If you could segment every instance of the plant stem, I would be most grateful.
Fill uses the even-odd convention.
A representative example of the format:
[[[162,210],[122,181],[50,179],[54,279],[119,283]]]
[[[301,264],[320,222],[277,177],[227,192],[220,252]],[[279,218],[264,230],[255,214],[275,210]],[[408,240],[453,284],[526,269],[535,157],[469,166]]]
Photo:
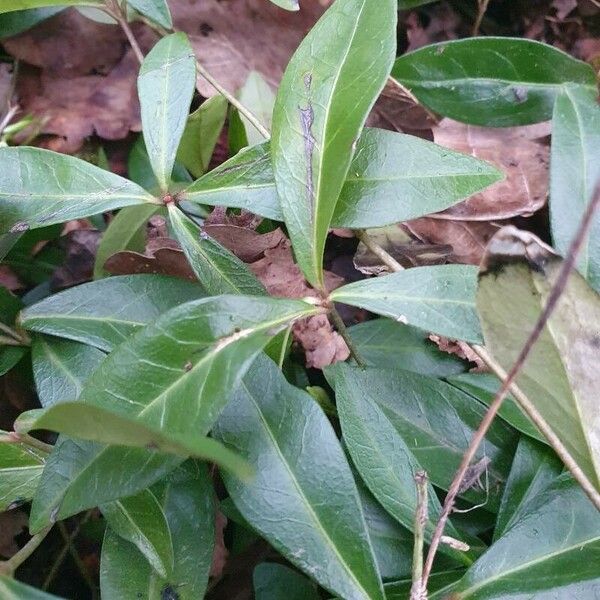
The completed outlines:
[[[107,0],[104,11],[116,20],[124,33],[139,63],[142,64],[144,59],[144,55],[128,23],[126,13],[122,6],[115,0]]]
[[[0,443],[9,443],[13,444],[18,443],[22,443],[30,446],[48,454],[52,451],[54,447],[39,440],[25,433],[9,432],[9,433],[0,435]]]
[[[417,499],[417,505],[415,514],[414,541],[412,567],[412,582],[410,600],[426,600],[426,590],[423,586],[422,576],[423,572],[423,562],[424,540],[425,527],[428,519],[428,478],[427,473],[423,471],[418,471],[414,477],[416,485]]]
[[[353,341],[350,336],[343,320],[333,305],[329,311],[329,315],[336,329],[343,339],[348,347],[350,354],[359,367],[364,367],[367,365],[360,356]]]
[[[502,379],[502,384],[489,407],[467,450],[464,455],[459,468],[450,486],[434,533],[425,564],[423,575],[423,588],[426,589],[429,576],[433,566],[433,562],[446,524],[452,510],[462,482],[475,455],[491,424],[535,344],[543,331],[565,288],[571,272],[575,265],[578,253],[591,227],[596,210],[600,204],[600,183],[596,189],[593,196],[586,209],[577,232],[570,246],[562,266],[549,294],[546,304],[509,372]],[[573,459],[566,467],[577,467],[571,473],[588,495],[596,507],[600,512],[600,495]],[[487,355],[484,348],[478,347],[479,355]],[[560,450],[565,457],[566,449],[560,443]],[[528,401],[529,409],[534,405]]]
[[[471,35],[474,37],[479,35],[479,30],[485,14],[487,10],[490,0],[478,0],[478,11],[476,19],[473,25]]]
[[[364,229],[353,230],[357,238],[391,270],[391,271],[396,272],[404,270],[404,267],[392,256],[378,244],[373,240],[370,237]]]
[[[12,577],[19,566],[29,558],[45,538],[53,526],[50,525],[35,535],[15,554],[9,559],[0,563],[0,573]]]
[[[30,340],[21,335],[16,331],[0,321],[0,330],[7,334],[20,345],[28,345]]]
[[[233,106],[247,119],[262,136],[266,139],[270,139],[270,133],[266,127],[261,123],[254,113],[243,104],[232,94],[227,90],[203,67],[199,61],[197,61],[197,71],[205,79]]]

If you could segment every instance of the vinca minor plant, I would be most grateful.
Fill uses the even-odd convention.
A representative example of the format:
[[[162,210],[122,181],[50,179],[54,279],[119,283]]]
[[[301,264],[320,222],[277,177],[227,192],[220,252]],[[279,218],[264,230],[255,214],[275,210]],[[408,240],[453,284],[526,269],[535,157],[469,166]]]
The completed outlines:
[[[254,571],[255,598],[374,600],[420,598],[464,600],[597,598],[600,587],[600,416],[597,360],[600,335],[600,219],[590,206],[600,177],[600,111],[596,75],[591,67],[543,43],[513,38],[471,38],[435,44],[396,58],[397,10],[425,3],[417,0],[335,0],[298,47],[287,67],[275,99],[271,134],[239,100],[224,90],[197,61],[186,35],[174,30],[166,0],[63,0],[60,5],[84,5],[109,12],[132,38],[127,19],[137,12],[163,36],[141,62],[138,84],[144,138],[132,150],[152,171],[137,183],[80,159],[29,146],[0,147],[0,248],[6,257],[37,232],[71,220],[119,210],[103,233],[94,280],[54,294],[20,299],[0,287],[0,373],[31,366],[41,408],[24,411],[0,438],[0,511],[28,506],[30,542],[0,566],[1,598],[39,599],[56,597],[18,581],[18,569],[54,526],[74,517],[85,522],[99,512],[105,528],[101,551],[100,594],[103,599],[200,599],[211,593],[210,575],[219,512],[227,516],[232,561],[247,541],[261,539],[271,550]],[[482,267],[448,264],[403,268],[373,241],[370,230],[442,211],[505,177],[493,165],[409,135],[364,126],[368,115],[389,77],[432,112],[469,124],[497,127],[520,126],[552,119],[550,214],[553,249],[525,231],[505,227],[492,239]],[[297,263],[313,292],[297,299],[271,297],[246,264],[201,229],[211,206],[244,209],[286,227]],[[153,214],[164,214],[198,281],[151,274],[107,276],[102,261],[131,244]],[[289,353],[289,330],[296,321],[326,313],[351,350],[351,358],[326,368],[320,391],[310,387],[306,373]],[[393,272],[327,289],[322,258],[330,228],[350,228]],[[208,173],[206,168],[229,101],[265,140],[246,147]],[[559,306],[543,316],[537,338],[496,418],[481,427],[489,406],[553,294]],[[438,351],[426,337],[431,333],[470,345],[491,372],[470,374],[467,363]],[[3,0],[0,17],[27,8],[29,24],[46,17],[50,0]],[[190,112],[198,76],[206,76],[223,93]],[[336,305],[364,308],[379,317],[346,329]],[[581,245],[571,277],[562,260],[574,238]],[[57,433],[50,445],[32,434],[40,429]],[[284,9],[298,10],[297,0],[272,0]],[[203,127],[207,120],[219,125],[211,134]]]

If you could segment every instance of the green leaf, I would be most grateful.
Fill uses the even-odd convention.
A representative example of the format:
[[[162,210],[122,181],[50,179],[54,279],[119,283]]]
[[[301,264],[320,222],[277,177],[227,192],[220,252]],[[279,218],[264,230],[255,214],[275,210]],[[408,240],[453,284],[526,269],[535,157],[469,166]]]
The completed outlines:
[[[258,120],[267,130],[271,130],[272,117],[275,100],[275,95],[271,87],[264,79],[261,74],[255,71],[251,71],[248,76],[238,95],[240,102],[251,111]],[[248,145],[252,146],[264,142],[265,138],[246,118],[243,114],[239,114],[245,129]],[[284,0],[289,3],[290,1],[296,5],[295,10],[299,10],[297,0]]]
[[[173,24],[168,4],[167,4],[166,0],[127,0],[128,5],[142,15],[166,29],[173,29]]]
[[[469,394],[487,406],[491,404],[496,394],[500,387],[500,382],[495,375],[488,373],[465,373],[455,376],[447,377],[446,380],[459,389]],[[524,413],[510,394],[504,401],[498,413],[498,415],[513,427],[530,437],[547,444],[546,440],[543,436]]]
[[[577,83],[596,89],[595,76],[592,67],[551,46],[532,40],[515,38],[484,37],[457,40],[430,45],[397,58],[391,75],[413,92],[420,102],[440,114],[462,122],[489,127],[519,126],[547,120],[551,117],[555,98],[564,83]]]
[[[317,590],[317,586],[304,576],[296,571],[283,565],[274,563],[261,563],[255,567],[253,574],[254,594],[255,600],[280,600],[285,597],[288,600],[319,600],[320,596]]]
[[[91,346],[71,341],[37,335],[33,337],[32,348],[32,364],[35,383],[39,400],[44,408],[61,402],[77,400],[86,381],[91,374],[105,358],[105,353]]]
[[[600,388],[597,365],[600,313],[600,298],[578,272],[572,272],[559,301],[521,370],[516,382],[561,441],[593,485],[600,489],[600,445],[596,425],[600,416],[598,400]],[[497,361],[506,369],[510,369],[543,310],[563,263],[548,247],[532,234],[506,226],[496,234],[489,243],[479,284],[477,300],[486,346]]]
[[[216,436],[238,452],[256,467],[256,477],[248,484],[223,474],[228,491],[236,506],[248,522],[292,563],[308,574],[321,585],[344,598],[363,599],[384,599],[355,483],[334,431],[321,409],[308,394],[289,384],[274,363],[262,355],[257,360],[223,412],[213,432]]]
[[[160,208],[155,205],[125,207],[112,220],[103,234],[96,253],[93,278],[98,279],[107,275],[103,268],[108,258],[120,251],[129,250],[140,252],[144,251],[146,239],[146,226],[148,221]]]
[[[477,267],[463,265],[441,265],[414,268],[384,276],[363,280],[343,286],[330,293],[330,300],[359,307],[452,339],[459,339],[477,343],[481,342],[481,333],[475,306],[476,280]]]
[[[158,316],[167,310],[182,303],[203,296],[203,289],[197,284],[175,278],[155,275],[130,275],[110,278],[77,286],[51,296],[29,307],[21,313],[21,325],[26,329],[70,339],[94,346],[108,352],[146,324],[155,321]]]
[[[442,591],[455,583],[461,578],[464,573],[462,570],[454,570],[435,573],[432,573],[428,581],[428,592],[431,594]],[[408,579],[401,581],[391,582],[385,585],[386,600],[406,600],[410,595],[412,583],[412,579]],[[437,597],[437,593],[436,595],[431,598]]]
[[[187,36],[183,33],[175,33],[163,38],[157,43],[146,57],[141,67],[138,82],[138,92],[140,100],[143,134],[150,161],[162,192],[168,191],[178,146],[187,121],[190,104],[195,90],[196,72],[195,57]]]
[[[0,574],[0,596],[5,600],[62,600],[58,596],[52,595],[24,584],[8,576]]]
[[[124,417],[104,408],[98,407],[88,403],[78,401],[61,403],[47,409],[35,409],[21,413],[14,424],[15,431],[25,433],[37,429],[46,429],[66,434],[73,438],[105,443],[115,446],[148,448],[165,453],[171,453],[184,458],[191,456],[213,462],[231,471],[239,478],[248,478],[253,472],[246,462],[213,439],[196,435],[183,435],[168,430],[163,432],[157,427],[149,426],[133,418]]]
[[[527,503],[518,519],[467,572],[457,586],[452,588],[452,600],[504,600],[508,598],[530,598],[538,600],[585,598],[593,598],[598,585],[598,557],[600,550],[600,519],[597,512],[583,492],[568,476],[563,476]],[[569,591],[567,586],[575,584]]]
[[[68,6],[103,6],[103,0],[4,0],[0,8],[0,14],[36,8],[61,5],[61,7]]]
[[[32,9],[23,11],[17,11],[6,13],[0,17],[0,38],[15,36],[29,29],[39,23],[47,19],[65,9],[62,5],[57,7]],[[0,8],[0,13],[2,13],[2,8]]]
[[[556,455],[547,447],[531,440],[526,437],[521,437],[503,495],[494,531],[494,540],[500,538],[520,517],[524,507],[528,501],[540,493],[562,473],[563,465]]]
[[[0,512],[8,510],[27,502],[32,498],[41,476],[46,456],[41,452],[27,445],[20,443],[0,443]]]
[[[21,147],[0,147],[0,232],[25,230],[85,217],[125,206],[156,202],[155,198],[135,184],[115,174],[73,157],[37,148]]]
[[[207,171],[215,148],[226,119],[228,104],[226,98],[218,94],[204,101],[201,106],[188,117],[177,153],[177,158],[188,170],[195,177],[199,177]]]
[[[328,369],[335,379],[336,401],[344,441],[354,464],[370,491],[387,511],[401,524],[412,531],[417,507],[416,485],[414,475],[422,469],[409,448],[376,402],[364,396],[355,384],[356,375],[353,368],[342,362]],[[426,542],[430,542],[442,508],[433,489],[429,484],[428,520],[424,525],[424,534]],[[472,561],[467,554],[459,552],[445,545],[441,545],[440,551],[451,556],[466,565],[470,565]],[[445,530],[452,538],[459,539],[463,537],[449,522]]]
[[[182,456],[166,455],[153,451],[137,448],[112,447],[92,442],[72,440],[64,437],[59,437],[57,444],[47,460],[40,482],[33,499],[30,516],[30,531],[35,532],[57,520],[63,519],[87,509],[124,497],[132,495],[150,486],[182,462]]]
[[[600,181],[600,108],[596,89],[577,86],[564,86],[556,100],[552,124],[550,209],[552,238],[556,249],[560,254],[565,254],[578,229],[583,214],[594,193],[595,187]],[[578,256],[577,268],[593,288],[600,291],[600,217],[596,215],[592,228]]]
[[[153,489],[162,507],[172,536],[174,553],[174,568],[168,579],[163,579],[155,573],[139,551],[130,543],[120,538],[107,528],[102,550],[100,572],[100,585],[103,600],[120,600],[134,598],[153,600],[197,600],[204,597],[213,553],[215,532],[212,482],[205,468],[201,468],[198,474],[192,477],[169,477],[167,481],[158,483]]]
[[[288,65],[280,85],[273,114],[272,159],[278,193],[298,263],[310,283],[317,288],[323,288],[322,260],[326,237],[340,193],[348,172],[356,144],[367,116],[384,85],[390,71],[395,54],[397,9],[395,0],[337,0],[325,13],[301,43]]]
[[[464,372],[466,364],[455,356],[442,351],[434,344],[422,330],[387,319],[381,318],[358,324],[349,328],[350,335],[360,356],[367,364],[386,369],[403,369],[427,375],[438,377],[446,377]]]
[[[224,293],[255,295],[266,295],[265,289],[246,264],[200,229],[193,221],[174,205],[169,205],[169,216],[176,236],[194,272],[210,296]]]
[[[320,309],[302,301],[264,297],[221,296],[188,302],[170,310],[114,350],[88,380],[79,400],[127,419],[138,419],[147,426],[162,433],[199,436],[208,432],[227,400],[231,391],[239,382],[255,357],[277,331],[284,328],[295,319],[319,313]]]
[[[380,577],[384,580],[410,576],[413,550],[413,537],[410,531],[404,528],[383,509],[359,479],[356,478],[362,506]]]
[[[347,369],[344,375],[345,383],[357,397],[362,397],[377,403],[419,463],[428,474],[433,485],[447,490],[472,436],[479,426],[485,413],[485,407],[466,394],[437,379],[406,371],[377,369],[369,367],[364,369]],[[487,456],[491,461],[488,470],[490,493],[476,487],[465,491],[461,496],[474,503],[484,503],[487,510],[496,511],[500,500],[494,490],[502,488],[508,474],[517,442],[517,436],[499,420],[493,424],[475,458],[477,462]],[[336,371],[327,369],[326,374],[330,383],[336,388]]]
[[[269,0],[274,4],[278,6],[287,10],[294,11],[298,11],[300,8],[299,4],[299,0]]]
[[[412,136],[383,130],[366,128],[362,134],[332,218],[332,226],[355,228],[376,227],[416,218],[448,208],[502,178],[502,173],[487,163]],[[192,184],[182,193],[182,197],[193,202],[247,209],[257,214],[279,221],[283,220],[269,158],[269,143],[264,143],[244,150]]]
[[[163,578],[167,578],[172,571],[174,565],[173,546],[170,529],[164,512],[157,498],[151,490],[147,489],[137,494],[99,507],[110,528],[120,537],[136,546],[138,550],[142,553],[156,572]]]

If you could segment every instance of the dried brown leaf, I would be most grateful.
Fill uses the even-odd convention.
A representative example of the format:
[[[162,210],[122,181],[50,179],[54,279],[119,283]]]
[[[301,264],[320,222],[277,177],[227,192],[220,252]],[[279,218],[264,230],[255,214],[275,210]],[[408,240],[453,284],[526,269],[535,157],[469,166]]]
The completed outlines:
[[[445,118],[440,124],[433,129],[436,143],[487,161],[495,165],[506,174],[506,179],[493,185],[465,201],[432,216],[439,219],[477,220],[482,221],[505,219],[517,216],[529,216],[544,206],[547,197],[549,152],[548,146],[536,140],[547,135],[550,130],[550,124],[546,123],[525,127],[507,128],[486,128],[467,125]]]
[[[63,265],[55,270],[52,275],[50,284],[53,290],[58,290],[74,286],[92,280],[96,252],[102,234],[96,230],[86,229],[74,229],[61,238],[61,244],[66,248],[66,257]]]
[[[261,234],[251,229],[233,225],[208,225],[203,228],[208,235],[227,248],[234,254],[243,261],[247,263],[253,262],[261,258],[266,250],[274,248],[286,238],[280,228],[268,233]]]

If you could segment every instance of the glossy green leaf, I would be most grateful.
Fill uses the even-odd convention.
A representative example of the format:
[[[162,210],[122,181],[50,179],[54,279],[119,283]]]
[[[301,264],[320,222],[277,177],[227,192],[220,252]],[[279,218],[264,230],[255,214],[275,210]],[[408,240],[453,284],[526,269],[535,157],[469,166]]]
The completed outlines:
[[[166,29],[173,29],[173,24],[168,4],[166,0],[127,0],[128,5],[142,15]]]
[[[384,276],[363,280],[343,286],[333,291],[330,295],[331,300],[359,307],[452,339],[458,339],[479,343],[481,339],[480,326],[475,308],[476,278],[477,268],[465,265],[441,265],[414,268]]]
[[[455,356],[442,351],[434,344],[422,330],[389,319],[381,318],[364,322],[349,328],[350,335],[360,356],[367,364],[381,368],[390,369],[402,369],[437,377],[446,377],[464,372],[466,363]]]
[[[502,173],[487,163],[412,136],[378,129],[366,128],[362,134],[332,218],[332,226],[353,228],[376,227],[415,218],[446,209],[502,178]],[[268,218],[283,220],[269,160],[269,144],[265,143],[245,150],[195,182],[183,192],[183,197],[192,201],[212,205],[221,205],[247,209]]]
[[[248,76],[238,95],[240,102],[251,111],[261,124],[269,131],[271,128],[273,111],[275,100],[275,95],[272,89],[262,76],[261,74],[255,71],[251,71]],[[239,114],[245,129],[248,145],[252,146],[264,142],[265,138],[242,114]],[[285,0],[287,2],[291,1],[295,3],[297,8],[297,0]]]
[[[44,408],[60,402],[77,400],[87,379],[105,357],[105,353],[94,347],[72,341],[36,335],[33,339],[32,346],[32,364],[35,383],[39,400]]]
[[[320,596],[317,590],[317,586],[304,576],[296,571],[283,565],[274,563],[261,563],[255,567],[253,574],[254,594],[255,600],[280,600],[285,597],[288,600],[319,600]]]
[[[428,582],[428,592],[431,594],[438,592],[442,593],[440,600],[444,598],[443,591],[451,586],[461,578],[465,571],[459,570],[453,570],[436,573],[432,573]],[[406,600],[410,596],[412,580],[409,578],[401,581],[391,582],[385,585],[386,600]],[[438,598],[437,594],[431,597]]]
[[[213,439],[196,435],[183,435],[171,431],[161,432],[159,428],[146,425],[138,420],[122,416],[103,408],[79,401],[61,403],[47,409],[35,409],[21,413],[14,423],[15,431],[25,433],[37,429],[46,429],[66,434],[73,438],[105,443],[115,446],[148,448],[165,453],[171,453],[184,458],[191,456],[213,462],[233,472],[238,478],[248,478],[253,472],[246,462]]]
[[[358,477],[355,477],[368,530],[380,577],[384,580],[410,576],[413,550],[413,537],[410,531],[404,528],[386,512],[365,487]]]
[[[57,520],[63,519],[87,509],[137,493],[153,484],[182,462],[184,458],[174,455],[165,455],[155,451],[135,448],[112,447],[93,442],[74,440],[59,436],[57,444],[47,460],[40,482],[33,499],[30,516],[30,531],[35,532]]]
[[[596,425],[600,416],[598,400],[600,385],[597,366],[598,343],[598,324],[600,320],[600,298],[579,273],[573,271],[557,305],[517,377],[517,384],[556,434],[593,485],[600,489],[600,441]],[[480,276],[477,303],[487,348],[504,369],[510,369],[543,310],[562,265],[562,260],[532,234],[508,226],[498,232],[489,243],[483,272]]]
[[[0,18],[0,38],[9,37],[19,34],[29,29],[39,23],[53,16],[64,9],[62,5],[56,7],[31,9],[23,11],[16,11],[8,13],[4,13]],[[3,11],[0,7],[0,13]]]
[[[185,127],[191,102],[195,88],[196,74],[196,66],[194,53],[187,37],[184,33],[175,33],[163,38],[157,43],[146,57],[141,67],[138,82],[138,92],[140,99],[143,133],[148,155],[161,190],[167,192],[178,147]]]
[[[135,184],[119,176],[77,158],[37,148],[23,147],[0,147],[0,232],[21,231],[80,218],[131,205],[157,202],[152,196]]]
[[[52,595],[22,583],[8,576],[0,574],[0,596],[4,600],[62,600],[58,596]]]
[[[174,552],[174,568],[168,579],[163,579],[156,574],[142,555],[132,544],[120,538],[108,528],[103,542],[100,571],[100,585],[103,600],[119,600],[141,598],[145,600],[197,600],[204,597],[213,554],[214,540],[214,512],[212,483],[206,469],[202,468],[195,477],[176,478],[169,476],[168,480],[153,487],[153,492],[159,500],[172,536]]]
[[[0,345],[0,376],[1,376],[7,373],[16,366],[25,355],[27,351],[27,348],[19,346],[8,346]]]
[[[172,309],[114,350],[88,380],[79,400],[127,419],[138,419],[149,427],[164,433],[199,436],[208,432],[227,400],[230,392],[239,382],[255,357],[275,333],[298,318],[315,314],[321,310],[303,301],[263,297],[219,296],[188,302]]]
[[[594,193],[596,185],[600,183],[600,109],[597,90],[576,86],[565,86],[556,99],[552,124],[550,210],[552,239],[559,254],[565,254],[578,229],[583,214]],[[593,288],[600,291],[600,217],[596,216],[592,228],[578,256],[577,268]]]
[[[177,153],[177,158],[189,171],[195,177],[199,177],[208,170],[211,158],[226,120],[228,104],[226,98],[218,94],[204,101],[201,106],[188,117]]]
[[[45,454],[27,445],[19,443],[0,443],[0,512],[11,509],[31,500],[41,476],[46,456]]]
[[[136,546],[156,572],[163,578],[167,578],[172,571],[174,565],[173,546],[170,529],[166,517],[158,500],[151,490],[147,489],[138,494],[101,506],[101,511],[109,526],[118,536]]]
[[[417,504],[415,474],[423,469],[397,431],[376,402],[363,395],[355,383],[356,376],[355,369],[343,363],[339,363],[329,369],[335,380],[336,402],[344,441],[354,464],[370,491],[387,511],[400,523],[413,531]],[[428,519],[425,524],[424,533],[426,542],[430,542],[441,511],[441,506],[432,486],[429,485]],[[442,545],[440,551],[453,557],[467,565],[472,563],[469,555],[452,549],[448,546]],[[465,540],[452,524],[448,522],[445,532],[453,538]]]
[[[500,383],[496,376],[490,373],[464,373],[456,376],[446,377],[447,381],[456,387],[476,398],[487,406],[491,404],[496,394],[500,387]],[[502,418],[514,428],[539,441],[547,443],[544,437],[521,410],[519,406],[510,394],[504,401],[499,411],[498,416]]]
[[[36,8],[61,5],[59,6],[102,6],[103,4],[102,0],[4,0],[0,6],[0,14]]]
[[[325,13],[304,39],[289,62],[280,85],[273,115],[272,156],[276,184],[283,212],[298,263],[310,283],[315,287],[323,288],[322,258],[327,234],[342,187],[346,178],[358,139],[367,116],[384,85],[390,71],[395,54],[397,9],[395,0],[337,0]]]
[[[174,205],[169,205],[169,216],[176,236],[194,272],[210,296],[224,293],[255,295],[266,295],[265,289],[246,264],[200,229],[193,221]]]
[[[12,328],[17,315],[22,305],[21,300],[6,288],[0,285],[0,322]],[[0,377],[11,370],[23,357],[27,351],[27,347],[21,346],[4,345],[0,343]],[[5,335],[3,331],[0,331],[0,335]]]
[[[345,376],[347,386],[351,387],[356,396],[368,399],[378,404],[436,487],[447,489],[467,447],[485,412],[485,408],[472,398],[446,383],[437,379],[406,371],[369,368],[363,369],[347,369]],[[491,460],[488,471],[489,494],[478,485],[462,493],[462,497],[474,503],[485,503],[485,508],[492,511],[497,509],[499,502],[498,492],[503,486],[509,471],[517,441],[517,435],[499,420],[493,424],[483,444],[476,455],[476,462],[487,456]],[[331,384],[335,387],[336,379],[328,369],[326,374]]]
[[[520,517],[524,507],[528,501],[541,492],[559,476],[563,469],[563,465],[556,455],[547,447],[531,440],[526,437],[522,437],[517,448],[510,473],[507,480],[500,507],[494,531],[494,540],[500,538]]]
[[[489,37],[456,40],[429,45],[402,56],[396,60],[392,73],[393,77],[412,91],[421,102],[434,111],[456,120],[471,124],[492,127],[518,126],[547,120],[551,117],[555,99],[564,83],[578,83],[595,89],[595,74],[590,66],[551,46],[529,39]]]
[[[155,321],[160,314],[177,305],[204,296],[203,289],[197,284],[170,277],[154,275],[131,275],[114,277],[77,286],[51,296],[29,307],[21,313],[21,324],[26,329],[79,341],[106,351],[110,351],[148,323]]]
[[[250,483],[243,483],[224,474],[226,486],[235,504],[246,520],[286,558],[323,586],[344,598],[363,599],[384,599],[357,490],[349,467],[333,429],[322,411],[309,395],[288,383],[275,364],[265,357],[259,357],[223,412],[213,432],[220,439],[256,466],[256,476]]]
[[[598,559],[600,555],[600,518],[596,510],[580,488],[567,476],[563,476],[527,503],[520,516],[511,526],[469,570],[457,586],[452,589],[452,600],[499,600],[528,598],[536,600],[593,598],[598,587]],[[577,584],[568,591],[567,585]],[[561,591],[564,585],[568,594]]]
[[[144,205],[123,208],[112,220],[103,234],[96,253],[94,268],[94,280],[107,275],[103,267],[108,258],[120,251],[129,250],[140,252],[144,251],[146,239],[146,226],[148,221],[160,208],[155,205]]]

